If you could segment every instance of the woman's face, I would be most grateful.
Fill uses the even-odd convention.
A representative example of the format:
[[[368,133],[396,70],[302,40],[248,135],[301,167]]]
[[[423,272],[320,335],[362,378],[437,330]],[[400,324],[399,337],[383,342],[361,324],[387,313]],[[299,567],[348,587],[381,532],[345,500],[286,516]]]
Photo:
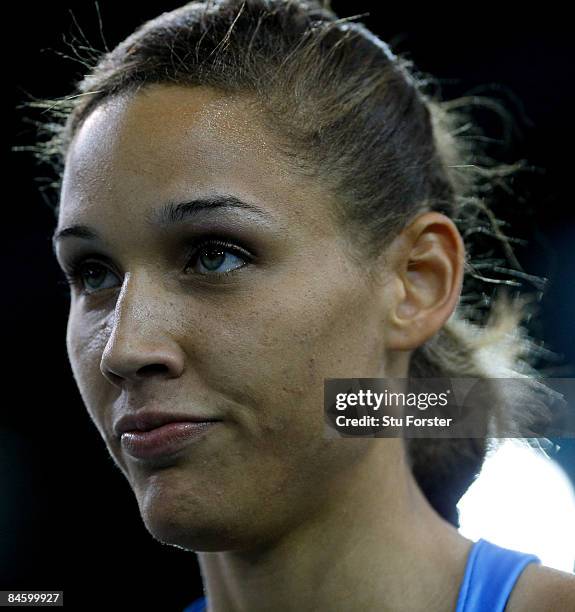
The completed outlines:
[[[239,549],[279,534],[314,513],[336,489],[336,483],[366,456],[367,441],[323,438],[323,378],[383,376],[385,291],[377,291],[346,254],[344,239],[331,219],[332,198],[321,184],[302,177],[278,156],[272,139],[246,104],[208,89],[154,85],[137,94],[107,101],[91,113],[76,136],[69,151],[63,181],[58,229],[86,226],[57,240],[57,259],[65,269],[84,263],[72,292],[67,334],[68,355],[81,396],[113,459],[133,488],[146,527],[158,540],[195,550]],[[202,415],[221,421],[172,455],[151,459],[132,456],[113,428],[120,416],[141,411]],[[208,198],[222,205],[181,207],[178,214],[160,216],[160,210]],[[220,254],[199,243],[219,238],[232,244]]]

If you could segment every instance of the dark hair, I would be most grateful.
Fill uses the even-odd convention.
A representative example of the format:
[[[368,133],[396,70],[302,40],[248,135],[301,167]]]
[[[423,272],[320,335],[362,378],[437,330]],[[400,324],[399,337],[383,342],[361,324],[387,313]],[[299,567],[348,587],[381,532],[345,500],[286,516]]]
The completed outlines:
[[[211,87],[231,95],[244,94],[276,136],[281,150],[298,171],[322,181],[336,195],[337,207],[334,213],[349,237],[353,253],[364,263],[385,252],[385,246],[414,216],[425,210],[440,211],[454,220],[464,237],[482,225],[500,237],[509,253],[510,248],[486,202],[492,181],[509,176],[523,165],[496,165],[479,147],[479,128],[469,121],[467,98],[443,101],[433,94],[434,79],[418,71],[410,60],[398,55],[354,18],[337,18],[326,0],[210,0],[192,2],[145,23],[111,51],[99,56],[72,96],[40,104],[50,108],[52,119],[41,126],[50,136],[34,147],[38,157],[54,166],[58,189],[67,149],[83,120],[103,101],[119,93],[135,92],[152,83]],[[473,302],[464,292],[457,309],[437,334],[411,354],[410,377],[471,377],[484,379],[537,376],[528,361],[537,349],[522,326],[527,301],[501,293],[493,299],[488,319],[484,312],[486,300]],[[457,502],[479,472],[488,447],[486,438],[446,439],[409,439],[405,442],[413,474],[430,503],[442,517],[458,527]],[[524,431],[534,414],[507,408],[493,387],[493,412],[484,416],[497,424],[489,431]],[[468,256],[466,262],[466,277],[479,277]]]

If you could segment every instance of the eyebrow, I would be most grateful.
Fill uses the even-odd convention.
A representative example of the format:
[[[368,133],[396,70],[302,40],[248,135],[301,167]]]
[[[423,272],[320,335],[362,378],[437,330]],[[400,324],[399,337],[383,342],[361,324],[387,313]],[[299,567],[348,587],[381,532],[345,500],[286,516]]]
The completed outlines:
[[[246,210],[273,221],[274,217],[270,213],[255,205],[230,194],[222,194],[203,197],[180,203],[169,203],[147,215],[146,222],[153,226],[165,227],[183,222],[210,211],[220,209],[241,209]],[[56,231],[52,238],[54,252],[58,242],[67,237],[74,237],[92,240],[99,238],[98,232],[85,225],[73,225]]]

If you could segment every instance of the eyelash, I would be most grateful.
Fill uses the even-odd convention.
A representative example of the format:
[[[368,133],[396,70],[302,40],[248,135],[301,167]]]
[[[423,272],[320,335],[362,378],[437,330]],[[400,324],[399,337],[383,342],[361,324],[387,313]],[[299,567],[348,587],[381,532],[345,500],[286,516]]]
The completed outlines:
[[[223,239],[214,238],[196,241],[187,259],[185,270],[195,264],[200,254],[209,247],[219,247],[220,250],[227,251],[246,260],[245,264],[226,272],[198,273],[200,276],[219,277],[228,276],[237,272],[245,267],[253,261],[254,257],[247,250],[231,241]],[[79,286],[82,294],[90,295],[103,290],[99,290],[85,291],[83,284],[82,275],[87,267],[92,266],[103,268],[113,273],[109,267],[95,260],[85,258],[78,261],[72,261],[64,272],[65,280],[60,283],[70,288]]]

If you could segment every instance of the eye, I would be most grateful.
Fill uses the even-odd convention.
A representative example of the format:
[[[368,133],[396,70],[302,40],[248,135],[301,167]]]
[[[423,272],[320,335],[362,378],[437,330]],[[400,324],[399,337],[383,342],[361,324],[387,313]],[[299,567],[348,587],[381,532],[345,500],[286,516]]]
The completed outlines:
[[[203,241],[194,247],[189,263],[185,270],[196,268],[195,273],[203,275],[226,275],[245,266],[252,258],[251,254],[246,250],[231,242],[217,239],[213,239]],[[235,264],[239,262],[239,266]]]
[[[240,246],[226,240],[218,239],[201,240],[193,246],[191,255],[185,268],[185,272],[207,276],[226,276],[243,267],[253,260],[251,253]],[[72,262],[64,273],[69,287],[78,286],[80,294],[89,295],[118,286],[118,276],[107,266],[97,261],[86,259],[78,262]]]
[[[80,286],[80,293],[90,294],[113,287],[114,284],[102,285],[107,276],[118,278],[108,267],[103,265],[95,261],[85,260],[78,263],[71,264],[70,269],[64,272],[67,281],[70,286]]]

